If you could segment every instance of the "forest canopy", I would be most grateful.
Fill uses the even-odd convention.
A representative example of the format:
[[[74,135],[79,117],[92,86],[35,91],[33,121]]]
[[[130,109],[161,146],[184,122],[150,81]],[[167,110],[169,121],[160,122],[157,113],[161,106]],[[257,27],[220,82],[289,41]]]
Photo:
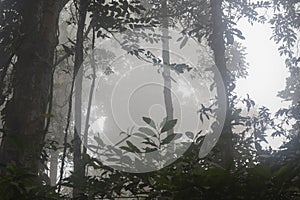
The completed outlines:
[[[267,0],[261,1],[241,0],[79,0],[0,0],[0,190],[0,200],[65,199],[194,199],[200,200],[245,199],[272,199],[285,200],[300,199],[300,81],[300,53],[299,49],[300,17],[300,0]],[[259,105],[250,95],[242,96],[237,92],[238,80],[247,78],[251,64],[247,59],[247,46],[242,42],[247,39],[239,26],[241,19],[252,25],[258,23],[271,27],[273,41],[289,72],[284,89],[278,92],[278,97],[289,103],[272,114],[267,105]],[[278,150],[272,147],[269,138],[278,138],[283,141]]]

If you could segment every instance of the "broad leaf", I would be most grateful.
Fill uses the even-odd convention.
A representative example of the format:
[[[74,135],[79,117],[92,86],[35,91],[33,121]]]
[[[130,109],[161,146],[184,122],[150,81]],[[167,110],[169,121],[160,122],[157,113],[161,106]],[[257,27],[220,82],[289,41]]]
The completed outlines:
[[[104,146],[104,142],[103,141],[100,137],[94,136],[94,140],[99,144],[97,145]]]
[[[162,140],[161,145],[168,144],[174,139],[177,134],[172,134],[168,135],[165,139]]]
[[[188,132],[185,133],[188,138],[193,139],[194,139],[194,133],[188,131]]]
[[[171,130],[176,125],[177,121],[177,119],[173,119],[175,120],[170,120],[166,122],[161,130],[161,133]]]
[[[122,146],[119,148],[128,152],[134,152],[132,149],[126,146]]]
[[[188,40],[188,39],[187,35],[186,38],[185,36],[180,45],[180,49],[182,49],[186,44]]]
[[[151,128],[144,127],[140,127],[138,130],[143,133],[144,133],[149,136],[153,137],[157,137],[153,130],[149,129]]]
[[[151,118],[145,117],[142,118],[143,120],[144,121],[153,128],[156,129],[156,126],[154,122]]]
[[[127,144],[129,148],[133,150],[133,152],[140,153],[141,151],[133,144],[129,141],[126,141]]]

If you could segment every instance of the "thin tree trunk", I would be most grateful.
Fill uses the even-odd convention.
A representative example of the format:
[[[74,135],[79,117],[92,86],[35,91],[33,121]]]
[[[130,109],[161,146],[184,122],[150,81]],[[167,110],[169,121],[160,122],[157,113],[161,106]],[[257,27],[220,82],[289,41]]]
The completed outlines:
[[[223,21],[222,0],[211,0],[211,10],[212,30],[212,34],[210,38],[210,44],[212,49],[214,53],[214,57],[215,63],[218,69],[223,80],[223,83],[225,87],[226,99],[218,99],[220,104],[225,103],[226,111],[226,116],[224,125],[221,136],[218,142],[221,149],[221,158],[222,160],[221,165],[225,168],[230,168],[233,162],[233,137],[231,125],[231,113],[229,109],[229,103],[228,99],[229,99],[230,92],[228,88],[230,81],[226,66],[225,47],[225,43],[223,38],[225,27]],[[218,97],[221,98],[224,95],[220,94],[224,91],[217,87]]]
[[[5,123],[7,130],[6,134],[1,144],[0,155],[0,162],[4,164],[13,163],[29,168],[34,174],[38,174],[39,163],[39,159],[42,149],[44,135],[45,121],[45,114],[47,110],[47,106],[53,68],[54,50],[58,43],[57,35],[59,14],[63,6],[62,1],[50,0],[46,1],[36,0],[25,0],[16,2],[23,6],[21,14],[22,15],[21,32],[23,33],[21,45],[15,53],[18,59],[14,69],[13,92],[12,98],[8,103],[6,108]]]
[[[170,63],[169,42],[168,18],[167,15],[168,15],[167,0],[162,0],[161,5],[161,11],[164,15],[162,18],[162,45],[163,51],[162,49],[163,68],[164,88],[164,97],[166,113],[167,120],[172,120],[173,118],[173,107],[171,89],[172,89],[171,78]],[[168,134],[172,134],[174,132],[173,129],[172,129],[168,131]]]
[[[93,97],[94,89],[95,91],[96,73],[96,67],[94,51],[95,45],[95,32],[93,29],[92,47],[91,64],[92,70],[93,72],[92,77],[92,81],[89,96],[87,111],[86,121],[85,124],[84,139],[84,143],[83,154],[85,154],[87,153],[87,149],[86,146],[88,142],[88,135],[90,116],[91,109]]]
[[[81,137],[80,139],[81,131],[81,123],[82,115],[81,117],[82,109],[82,89],[83,71],[83,67],[81,67],[84,57],[83,52],[84,44],[83,46],[84,38],[84,31],[87,11],[87,7],[90,1],[84,0],[79,0],[79,19],[76,39],[75,52],[74,75],[76,77],[75,84],[75,114],[74,112],[75,117],[74,140],[74,155],[73,159],[74,165],[74,175],[79,178],[84,176],[84,167],[81,161]],[[76,182],[73,191],[73,197],[78,197],[80,193],[80,189],[76,187]]]

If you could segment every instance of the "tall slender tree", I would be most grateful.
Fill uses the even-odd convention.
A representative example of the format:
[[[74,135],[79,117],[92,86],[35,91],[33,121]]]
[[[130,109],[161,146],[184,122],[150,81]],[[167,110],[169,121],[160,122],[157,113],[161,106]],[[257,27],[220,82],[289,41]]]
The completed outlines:
[[[168,4],[167,0],[162,0],[161,3],[161,9],[162,17],[161,21],[162,29],[162,53],[163,69],[164,89],[163,91],[164,95],[165,108],[166,112],[166,116],[167,120],[172,120],[174,116],[174,112],[172,100],[172,91],[171,93],[172,88],[171,75],[170,61],[169,42],[169,30],[168,9]],[[172,134],[173,130],[174,129],[168,130],[168,134]]]
[[[232,164],[233,160],[233,150],[234,146],[233,141],[233,137],[231,123],[231,113],[229,103],[229,99],[230,91],[229,87],[230,83],[230,79],[226,65],[226,61],[225,50],[226,50],[224,38],[225,31],[224,16],[222,6],[223,1],[217,0],[211,0],[210,4],[211,26],[212,32],[210,36],[210,45],[213,51],[214,55],[214,60],[218,70],[223,80],[223,83],[225,87],[225,99],[219,99],[219,103],[224,104],[227,109],[225,110],[226,114],[224,126],[222,131],[220,141],[219,139],[219,144],[221,151],[222,156],[221,157],[222,161],[221,162],[223,167],[228,167]],[[221,92],[217,92],[219,93],[219,98],[223,97],[222,96]],[[220,91],[220,87],[216,89]]]
[[[88,4],[89,6],[89,1],[83,0],[79,0],[78,3],[79,5],[78,10],[79,18],[77,32],[75,48],[75,56],[74,71],[75,85],[75,110],[74,117],[75,115],[74,138],[74,155],[73,159],[74,169],[74,173],[80,181],[80,177],[83,177],[85,172],[84,167],[82,161],[82,151],[81,130],[82,123],[81,125],[82,115],[82,92],[83,70],[83,66],[82,66],[84,58],[84,31],[87,12]],[[79,195],[80,191],[77,186],[73,190],[73,196],[76,197]]]

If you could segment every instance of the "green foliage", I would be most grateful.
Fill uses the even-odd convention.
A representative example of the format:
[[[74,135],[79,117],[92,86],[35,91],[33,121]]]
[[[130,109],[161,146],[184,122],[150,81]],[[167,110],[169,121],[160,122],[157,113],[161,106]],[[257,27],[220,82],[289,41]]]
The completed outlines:
[[[138,132],[133,133],[132,136],[136,136],[144,139],[140,142],[146,146],[142,148],[144,149],[140,149],[135,145],[130,142],[131,141],[126,141],[127,145],[125,146],[121,146],[120,148],[124,150],[129,152],[140,153],[147,153],[161,149],[164,146],[170,144],[174,139],[178,139],[183,135],[181,134],[172,134],[166,135],[166,132],[174,128],[177,122],[177,119],[171,120],[167,120],[162,121],[159,127],[156,126],[154,121],[151,118],[147,117],[143,117],[143,119],[149,127],[142,127],[138,128]]]
[[[131,1],[124,0],[116,1],[105,2],[105,1],[100,0],[98,1],[93,1],[89,7],[89,11],[92,13],[91,16],[92,19],[91,24],[97,32],[97,37],[105,38],[110,36],[106,32],[110,33],[115,32],[123,32],[127,30],[132,29],[147,27],[152,27],[157,25],[157,21],[151,18],[138,17],[141,13],[145,11],[145,9],[140,2],[135,0]]]
[[[300,145],[299,139],[300,119],[299,93],[300,85],[299,55],[295,55],[295,47],[298,39],[296,34],[299,29],[299,1],[273,0],[272,2],[264,1],[253,2],[241,0],[225,0],[222,5],[226,13],[223,17],[224,26],[223,35],[227,50],[227,63],[230,74],[230,80],[227,86],[228,90],[229,108],[230,117],[226,126],[233,128],[233,135],[231,139],[234,143],[232,166],[229,170],[220,165],[222,159],[221,155],[224,150],[217,145],[208,156],[203,159],[199,159],[198,155],[204,136],[200,133],[186,132],[185,136],[193,142],[184,155],[171,165],[156,172],[138,174],[121,172],[104,165],[101,161],[84,154],[81,161],[86,165],[89,172],[97,171],[97,177],[91,173],[83,177],[73,173],[63,180],[62,186],[68,189],[78,188],[82,192],[77,199],[113,199],[120,198],[143,199],[187,199],[208,200],[212,199],[245,200],[259,199],[300,200],[300,163],[299,159]],[[278,94],[284,99],[291,102],[291,107],[279,109],[274,119],[266,107],[256,108],[255,102],[248,96],[241,100],[235,93],[236,79],[247,75],[247,64],[245,58],[245,49],[237,40],[244,39],[243,33],[237,28],[237,21],[244,16],[251,22],[264,22],[268,20],[256,9],[266,9],[272,7],[275,13],[270,21],[273,32],[273,40],[280,45],[278,50],[280,54],[286,56],[286,63],[292,75],[287,79],[286,89]],[[155,33],[153,27],[158,27],[161,16],[160,9],[160,1],[155,0],[147,2],[121,0],[113,1],[96,0],[89,3],[88,10],[91,15],[90,25],[100,39],[111,37],[116,33],[127,33],[122,36],[121,46],[128,53],[156,66],[162,66],[162,60],[151,52],[136,45],[137,41],[143,40],[152,44],[161,41],[161,35]],[[127,153],[138,155],[136,165],[154,165],[153,159],[147,158],[145,154],[167,148],[183,136],[179,133],[168,134],[177,124],[177,120],[164,120],[157,125],[150,117],[143,117],[145,125],[137,129],[133,128],[122,133],[126,137],[114,146],[106,145],[100,136],[94,136],[95,145],[89,145],[88,150],[95,152],[105,148],[109,149],[106,153],[109,160],[121,165],[132,167],[134,162]],[[170,26],[176,26],[180,24],[181,37],[176,41],[180,43],[180,48],[184,48],[190,39],[195,39],[202,44],[208,41],[212,31],[209,1],[185,1],[169,1]],[[1,167],[0,184],[0,200],[29,199],[67,199],[68,197],[55,192],[56,187],[50,187],[42,178],[30,173],[27,169],[10,164]],[[0,4],[8,9],[2,9],[0,24],[0,47],[5,46],[4,53],[13,51],[20,35],[19,31],[21,19],[14,6],[8,5],[9,1],[4,1]],[[286,136],[287,141],[278,151],[263,149],[262,143],[267,143],[267,134],[269,129],[273,131],[272,136]],[[100,49],[95,49],[96,54],[105,58],[98,58],[104,62],[100,64],[106,76],[114,72],[108,65],[115,57],[114,53]],[[49,153],[61,149],[59,135],[47,135],[52,138],[45,142],[43,156],[46,163]],[[59,111],[55,111],[53,116],[47,113],[44,117],[52,119],[52,129],[63,133],[62,123],[66,113],[61,112],[58,119]],[[214,105],[206,106],[202,105],[198,112],[201,122],[214,116]],[[173,63],[168,66],[178,74],[193,70],[190,66],[184,63]],[[60,89],[67,91],[68,87],[66,81],[62,81],[55,88],[56,93]],[[66,53],[73,55],[73,49],[62,43],[62,47]],[[141,140],[139,144],[132,140],[133,136]],[[18,147],[22,147],[24,141],[16,141]],[[63,70],[66,74],[70,73],[71,69]],[[5,96],[12,92],[7,89]],[[113,156],[109,151],[113,151],[117,156]],[[75,44],[72,40],[68,38],[69,42]],[[216,86],[212,84],[210,90]],[[1,100],[0,105],[5,102]],[[6,87],[11,83],[7,82]]]
[[[0,179],[0,195],[1,200],[13,200],[17,199],[28,200],[41,200],[39,199],[48,200],[53,200],[66,199],[61,195],[56,193],[56,188],[51,186],[47,185],[41,181],[41,178],[31,173],[29,169],[17,167],[18,166],[11,164],[6,165],[8,166],[1,166],[0,171],[1,172]]]

